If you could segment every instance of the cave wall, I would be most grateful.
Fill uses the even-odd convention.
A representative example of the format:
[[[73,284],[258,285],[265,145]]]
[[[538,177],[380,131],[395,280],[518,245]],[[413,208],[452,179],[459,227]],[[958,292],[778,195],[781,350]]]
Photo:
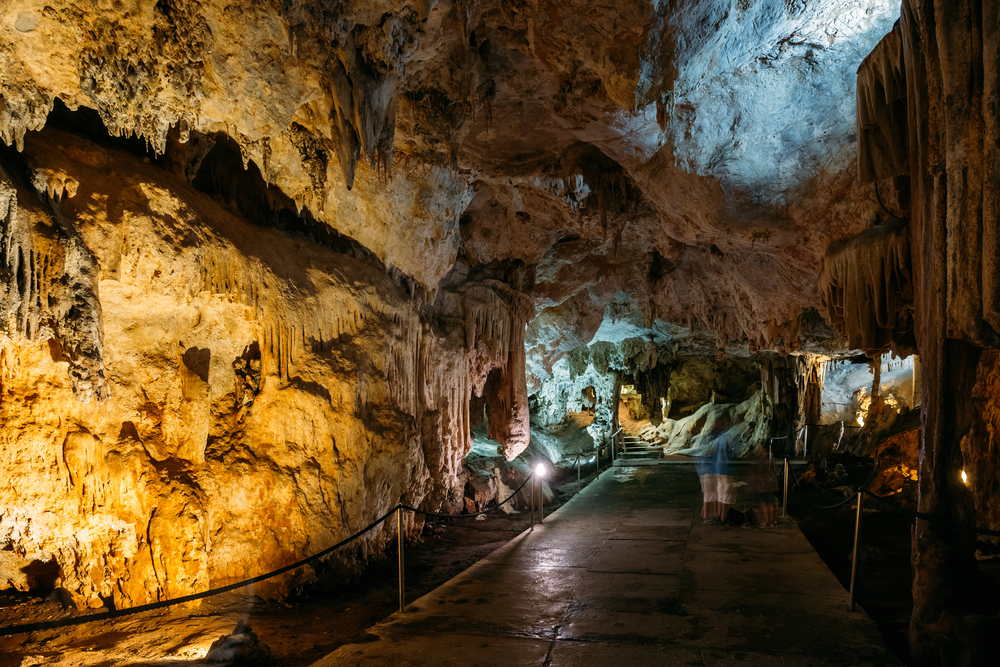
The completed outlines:
[[[971,392],[972,410],[972,426],[960,443],[964,470],[969,478],[964,490],[971,497],[978,523],[992,527],[1000,525],[1000,503],[995,502],[1000,495],[1000,407],[996,398],[1000,389],[1000,352],[991,348],[983,352],[977,365],[975,383]],[[1000,538],[982,535],[979,539],[999,543]]]
[[[571,412],[593,412],[593,419],[587,429],[594,442],[601,442],[613,433],[616,378],[614,371],[604,368],[602,372],[589,358],[581,362],[579,355],[575,358],[571,355],[555,364],[551,375],[532,396],[532,422],[544,431],[560,431],[566,424]],[[589,388],[593,388],[593,401],[590,396]]]
[[[900,117],[885,106],[896,104],[900,95],[898,82],[905,79],[906,171],[911,198],[907,228],[911,261],[915,347],[920,356],[922,420],[919,460],[919,510],[947,519],[995,527],[991,512],[981,510],[997,498],[987,484],[974,491],[975,502],[960,477],[962,466],[990,468],[992,445],[988,424],[992,418],[981,388],[988,385],[1000,318],[998,259],[997,96],[997,68],[1000,63],[1000,7],[993,3],[904,0],[898,26],[859,73],[859,107],[865,107],[868,125],[860,140],[900,136]],[[978,592],[971,537],[927,521],[916,521],[912,549],[914,576],[910,647],[919,664],[983,664],[996,655],[997,620],[972,603]],[[890,159],[870,175],[876,179],[893,175],[887,165],[904,154],[896,141],[860,153],[874,155],[891,146]],[[892,86],[872,72],[891,73]]]
[[[277,568],[328,546],[366,525],[400,501],[433,509],[462,492],[461,460],[471,447],[469,397],[483,395],[504,431],[503,451],[510,459],[527,445],[527,397],[524,388],[523,330],[530,310],[519,291],[499,280],[470,281],[423,303],[379,264],[333,250],[309,237],[248,223],[168,172],[128,154],[55,129],[24,135],[22,152],[0,152],[0,199],[2,206],[3,334],[0,338],[0,448],[5,474],[0,486],[0,542],[5,550],[0,585],[27,586],[21,570],[32,561],[57,561],[59,585],[80,605],[126,607],[200,591]],[[308,567],[255,587],[260,595],[281,595],[314,576]],[[388,539],[385,530],[374,530],[345,559],[378,553]]]
[[[871,401],[871,391],[873,380],[871,365],[867,363],[858,363],[853,359],[828,360],[825,371],[821,399],[821,415],[819,423],[828,424],[843,421],[850,425],[861,426],[866,420],[867,411]],[[879,396],[895,410],[908,410],[918,406],[914,391],[915,387],[919,391],[914,382],[914,368],[916,356],[912,355],[904,359],[894,359],[889,355],[881,355],[878,362],[881,366]]]

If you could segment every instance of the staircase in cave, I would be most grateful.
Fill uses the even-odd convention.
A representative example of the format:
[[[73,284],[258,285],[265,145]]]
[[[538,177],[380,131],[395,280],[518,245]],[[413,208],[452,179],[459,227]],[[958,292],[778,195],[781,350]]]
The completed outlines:
[[[616,457],[615,466],[655,465],[662,458],[663,452],[662,448],[633,435],[625,434],[622,442],[621,449]]]

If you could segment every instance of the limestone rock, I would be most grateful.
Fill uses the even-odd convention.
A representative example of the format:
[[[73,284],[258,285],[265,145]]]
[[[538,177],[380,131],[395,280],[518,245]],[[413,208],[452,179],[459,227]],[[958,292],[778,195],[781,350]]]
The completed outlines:
[[[225,635],[213,642],[205,656],[205,661],[209,663],[223,663],[231,665],[240,665],[266,663],[271,660],[271,652],[268,646],[260,641],[252,629],[241,620],[237,624],[232,634]]]
[[[469,400],[493,372],[499,377],[486,399],[498,424],[510,419],[507,453],[512,457],[527,444],[523,346],[518,341],[528,313],[519,292],[502,281],[471,282],[442,296],[437,306],[422,305],[382,268],[308,239],[249,224],[182,181],[129,155],[53,130],[25,137],[24,160],[77,181],[76,196],[59,200],[4,171],[4,259],[14,276],[2,301],[7,324],[0,348],[4,372],[0,409],[4,429],[0,449],[7,474],[0,486],[0,538],[19,559],[58,562],[60,585],[82,605],[99,606],[110,597],[118,608],[171,598],[247,578],[298,560],[358,530],[400,501],[436,509],[463,484],[460,461],[471,447]],[[308,568],[256,586],[261,595],[278,595],[313,576]],[[367,554],[378,553],[388,538],[379,529],[365,536]],[[443,318],[467,318],[469,324],[449,330],[434,326]]]

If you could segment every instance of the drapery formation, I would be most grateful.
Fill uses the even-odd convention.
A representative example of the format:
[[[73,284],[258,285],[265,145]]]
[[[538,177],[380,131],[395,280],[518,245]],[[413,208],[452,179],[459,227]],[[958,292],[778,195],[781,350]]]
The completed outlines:
[[[904,0],[899,27],[886,37],[859,72],[859,175],[867,181],[897,175],[904,155],[912,191],[911,220],[908,224],[912,274],[916,347],[921,356],[923,394],[922,435],[919,478],[919,509],[928,513],[957,520],[974,520],[972,497],[983,495],[985,480],[970,480],[971,492],[960,482],[961,467],[993,469],[975,462],[994,457],[986,440],[988,415],[973,410],[967,396],[983,394],[977,388],[992,372],[981,350],[1000,345],[1000,275],[997,268],[1000,255],[1000,182],[997,171],[1000,134],[998,127],[1000,72],[1000,2]],[[914,606],[909,639],[915,657],[923,664],[980,664],[991,659],[998,620],[971,613],[964,604],[976,586],[970,539],[918,520],[913,538]],[[903,99],[906,107],[905,125],[898,111]],[[905,131],[905,152],[899,139]]]

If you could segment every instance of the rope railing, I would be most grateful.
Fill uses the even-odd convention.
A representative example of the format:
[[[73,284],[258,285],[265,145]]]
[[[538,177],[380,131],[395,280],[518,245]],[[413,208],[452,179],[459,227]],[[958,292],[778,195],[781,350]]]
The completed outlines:
[[[317,553],[275,570],[234,583],[179,597],[127,608],[111,610],[87,615],[0,627],[0,637],[29,632],[74,626],[97,621],[119,618],[178,605],[211,597],[276,577],[317,561],[356,540],[387,520],[392,514],[397,514],[400,567],[400,612],[405,606],[405,590],[403,576],[403,550],[402,511],[406,510],[429,517],[455,519],[469,518],[493,512],[516,497],[529,482],[537,478],[533,470],[517,489],[506,499],[481,511],[468,514],[446,514],[426,511],[400,503],[364,528],[345,539]],[[534,520],[534,488],[532,488],[531,506],[533,526]]]
[[[600,456],[602,451],[611,448],[611,460],[614,461],[614,440],[618,434],[623,431],[623,427],[620,428],[591,452],[579,452],[570,467],[576,466],[577,470],[578,476],[577,493],[581,488],[581,470],[582,464],[581,459],[585,457],[587,458],[596,456],[596,474],[600,476]]]
[[[948,518],[905,508],[882,496],[876,494],[863,486],[857,488],[857,492],[834,504],[825,505],[814,502],[802,487],[797,476],[788,469],[788,458],[784,459],[784,497],[783,516],[786,516],[787,504],[788,478],[792,479],[796,487],[809,504],[820,510],[830,510],[839,508],[856,500],[856,513],[854,543],[852,555],[851,578],[849,593],[849,608],[852,612],[856,608],[855,600],[858,578],[857,573],[858,553],[861,539],[862,519],[864,511],[864,499],[866,495],[877,503],[896,513],[925,521],[929,523],[981,535],[1000,536],[1000,530],[989,529],[972,524],[955,521]]]
[[[769,444],[773,447],[774,441],[793,439],[798,440],[802,435],[804,430],[803,457],[804,459],[808,458],[809,438],[809,427],[817,427],[824,426],[823,424],[816,424],[806,423],[793,433],[785,436],[774,436],[769,438]],[[863,426],[847,424],[845,420],[840,420],[841,427],[845,430],[849,428],[855,429],[859,429]],[[843,432],[842,430],[841,437],[834,446],[834,450],[838,450],[843,438]],[[825,426],[831,426],[834,424],[829,424]]]
[[[967,532],[991,536],[1000,536],[1000,530],[996,530],[980,527],[973,524],[968,524],[954,521],[947,518],[933,515],[915,510],[910,510],[898,505],[887,498],[878,495],[863,487],[858,491],[870,497],[880,504],[888,507],[893,511],[932,523]]]
[[[809,498],[809,494],[802,488],[797,477],[794,472],[789,471],[789,475],[794,482],[796,487],[802,495],[805,500],[814,507],[818,509],[836,509],[854,500],[855,498],[853,494],[848,496],[841,501],[830,505],[822,505],[815,502]]]

